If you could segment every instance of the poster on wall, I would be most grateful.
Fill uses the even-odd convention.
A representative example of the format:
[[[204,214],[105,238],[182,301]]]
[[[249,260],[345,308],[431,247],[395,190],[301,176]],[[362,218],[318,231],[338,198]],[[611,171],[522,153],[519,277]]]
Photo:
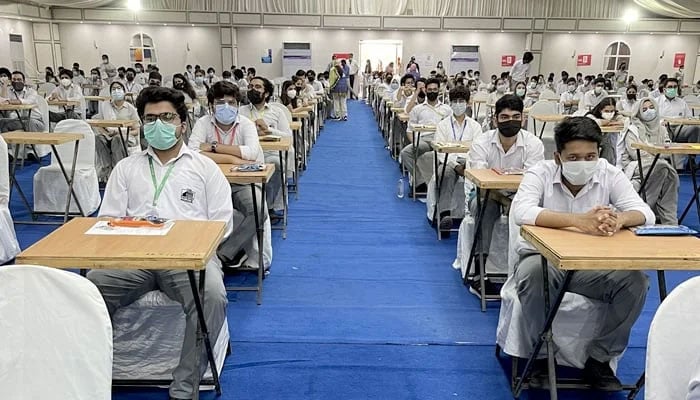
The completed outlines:
[[[680,68],[678,67],[684,66],[685,62],[685,58],[686,54],[684,53],[675,53],[674,58],[674,63],[673,67],[676,68]]]
[[[450,58],[449,73],[451,76],[462,71],[466,71],[470,69],[475,70],[480,70],[480,63],[479,46],[473,45],[453,45]]]
[[[283,76],[290,77],[296,73],[296,71],[301,69],[306,70],[312,69],[312,64],[310,43],[299,43],[285,42],[283,45]]]
[[[578,55],[577,56],[577,66],[591,66],[591,61],[592,55],[590,54],[580,54]]]
[[[501,60],[501,66],[504,67],[511,67],[514,65],[516,57],[515,55],[502,55]]]
[[[261,56],[261,63],[266,64],[271,64],[272,62],[272,49],[267,49],[267,51],[266,55]]]

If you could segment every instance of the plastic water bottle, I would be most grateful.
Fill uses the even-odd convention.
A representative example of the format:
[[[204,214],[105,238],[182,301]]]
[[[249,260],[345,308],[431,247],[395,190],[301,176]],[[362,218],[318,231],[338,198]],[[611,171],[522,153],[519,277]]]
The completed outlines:
[[[403,199],[405,195],[405,186],[403,177],[402,177],[398,180],[397,191],[397,196],[399,199]]]

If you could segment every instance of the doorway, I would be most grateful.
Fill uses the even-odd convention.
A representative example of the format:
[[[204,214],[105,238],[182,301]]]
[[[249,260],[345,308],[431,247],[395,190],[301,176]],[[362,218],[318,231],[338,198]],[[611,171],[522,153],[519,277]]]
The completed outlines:
[[[402,56],[402,49],[403,45],[401,40],[362,40],[359,42],[360,58],[360,73],[364,72],[366,61],[370,60],[373,71],[383,71],[389,63],[393,62],[395,74],[401,70]]]

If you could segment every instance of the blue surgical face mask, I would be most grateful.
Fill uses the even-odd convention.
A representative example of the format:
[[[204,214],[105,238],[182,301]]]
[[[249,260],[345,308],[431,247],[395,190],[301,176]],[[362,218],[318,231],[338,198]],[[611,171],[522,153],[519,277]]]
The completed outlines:
[[[228,125],[232,124],[236,119],[238,115],[238,108],[225,104],[215,105],[215,119],[220,123],[224,125]]]
[[[144,137],[153,148],[160,150],[166,150],[172,148],[177,143],[178,139],[176,135],[176,126],[171,124],[162,122],[159,118],[155,121],[144,125]]]

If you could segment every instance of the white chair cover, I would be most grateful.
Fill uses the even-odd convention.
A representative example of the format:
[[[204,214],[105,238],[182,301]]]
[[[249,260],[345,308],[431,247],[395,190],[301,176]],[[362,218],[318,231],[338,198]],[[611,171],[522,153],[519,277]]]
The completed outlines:
[[[457,182],[451,202],[450,210],[440,210],[443,211],[450,211],[452,218],[462,218],[464,215],[464,206],[466,201],[464,191],[459,189],[464,186],[464,179],[460,177]],[[437,199],[435,193],[436,178],[434,174],[428,184],[426,202],[426,215],[429,220],[432,219]],[[442,166],[438,167],[441,170]],[[437,172],[439,176],[440,171]]]
[[[46,267],[23,265],[13,265],[0,268],[0,356],[0,399],[106,400],[111,399],[112,359],[112,329],[109,316],[102,297],[97,288],[88,280],[74,273]]]
[[[542,100],[559,100],[560,96],[558,95],[553,91],[549,89],[544,89],[540,94],[539,99]]]
[[[49,132],[50,130],[49,110],[47,101],[43,97],[37,96],[37,104],[42,116],[42,120],[44,123],[44,132]],[[37,156],[41,158],[51,153],[51,147],[47,145],[35,145]]]
[[[94,213],[98,208],[101,201],[95,164],[95,140],[93,131],[85,121],[69,119],[60,122],[56,125],[55,133],[81,133],[85,136],[80,142],[78,156],[75,173],[74,190],[86,215]],[[34,177],[34,211],[62,213],[65,211],[65,203],[68,192],[68,188],[56,158],[52,156],[51,165],[39,168]],[[74,149],[74,141],[62,145],[56,146],[68,174],[72,165]],[[80,212],[73,198],[71,202],[70,211],[74,213]]]
[[[694,277],[682,283],[672,291],[659,307],[652,321],[648,337],[646,361],[646,377],[645,400],[686,399],[691,379],[697,387],[697,381],[700,377],[700,369],[697,368],[700,355],[700,320],[697,306],[700,302],[700,277]],[[699,395],[696,387],[691,398]]]
[[[0,264],[3,264],[11,260],[20,252],[20,248],[17,239],[11,214],[9,210],[9,200],[11,188],[9,179],[8,160],[8,151],[7,144],[0,135]]]
[[[687,104],[698,104],[700,103],[700,99],[697,95],[693,94],[689,94],[685,96],[684,95],[683,100],[685,100]]]

